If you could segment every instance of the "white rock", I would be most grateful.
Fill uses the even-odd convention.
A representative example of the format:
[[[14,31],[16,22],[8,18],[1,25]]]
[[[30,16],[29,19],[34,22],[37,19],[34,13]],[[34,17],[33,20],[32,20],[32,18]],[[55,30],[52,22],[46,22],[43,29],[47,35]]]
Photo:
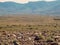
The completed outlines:
[[[13,34],[14,37],[17,37],[15,36],[17,35]]]
[[[38,35],[38,33],[34,33],[37,35]]]
[[[23,37],[20,37],[22,36],[18,37],[20,39]]]
[[[56,38],[60,38],[60,36],[53,36]]]
[[[60,41],[58,44],[60,45]]]
[[[29,40],[31,40],[31,37],[29,37]]]

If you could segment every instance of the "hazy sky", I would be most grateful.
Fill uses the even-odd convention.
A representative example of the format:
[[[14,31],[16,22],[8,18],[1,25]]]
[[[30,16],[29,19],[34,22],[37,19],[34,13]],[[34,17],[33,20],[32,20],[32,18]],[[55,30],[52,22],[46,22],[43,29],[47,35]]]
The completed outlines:
[[[56,1],[54,0],[0,0],[0,2],[11,1],[13,1],[19,3],[27,3],[33,1],[31,2],[40,1],[48,1],[46,2],[52,1]]]

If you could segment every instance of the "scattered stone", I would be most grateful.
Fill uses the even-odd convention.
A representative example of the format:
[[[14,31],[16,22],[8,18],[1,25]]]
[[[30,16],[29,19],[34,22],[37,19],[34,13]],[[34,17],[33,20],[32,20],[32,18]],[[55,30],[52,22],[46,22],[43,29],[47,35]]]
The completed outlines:
[[[32,31],[32,32],[29,31],[27,32],[22,31],[22,32],[18,32],[18,31],[17,32],[16,31],[15,32],[13,31],[13,32],[7,32],[7,31],[4,31],[2,32],[2,31],[0,32],[0,41],[1,42],[0,45],[28,45],[29,44],[29,45],[60,45],[60,43],[57,42],[60,42],[60,37],[58,33],[55,33],[56,31],[55,32],[53,31],[53,32],[51,31],[51,33],[53,33],[54,32],[54,35],[52,34],[50,35],[50,33],[48,34],[49,31],[45,31],[43,32],[42,30],[41,32],[37,33],[35,31]],[[52,36],[52,38],[48,38],[48,36],[46,36],[46,35],[49,35],[51,37]],[[58,40],[58,41],[55,41],[55,40]],[[7,42],[7,44],[4,43]],[[44,33],[42,34],[42,33]],[[45,35],[45,36],[44,36]],[[57,36],[56,36],[57,35]],[[54,36],[55,36],[55,37]],[[44,39],[43,39],[44,38]],[[46,38],[46,39],[45,39]],[[47,38],[48,38],[48,39]],[[56,43],[55,42],[56,42]]]
[[[13,37],[17,37],[15,36],[17,35],[13,34],[12,33]]]
[[[34,40],[37,40],[35,41],[40,40],[40,37],[39,36],[35,36]]]
[[[7,45],[9,44],[5,44],[3,45]]]
[[[13,43],[14,45],[18,45],[16,41],[13,41]]]
[[[29,39],[30,40],[32,40],[30,36]]]
[[[50,45],[58,45],[58,43],[53,43]]]
[[[54,41],[49,39],[45,42],[50,43]]]

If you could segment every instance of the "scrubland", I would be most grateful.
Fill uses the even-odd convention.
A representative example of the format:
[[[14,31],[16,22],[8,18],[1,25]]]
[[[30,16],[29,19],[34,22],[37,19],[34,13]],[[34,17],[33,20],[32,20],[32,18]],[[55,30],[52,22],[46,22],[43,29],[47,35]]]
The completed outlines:
[[[59,15],[58,17],[52,16],[47,16],[33,15],[23,15],[17,16],[18,15],[14,16],[0,16],[0,45],[60,45],[60,20],[59,17],[60,19]]]

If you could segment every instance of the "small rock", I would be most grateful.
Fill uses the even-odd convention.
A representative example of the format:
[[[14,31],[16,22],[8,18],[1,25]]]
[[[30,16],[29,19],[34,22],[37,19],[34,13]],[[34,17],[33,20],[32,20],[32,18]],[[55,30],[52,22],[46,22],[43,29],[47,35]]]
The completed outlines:
[[[33,40],[40,40],[39,36],[35,36],[35,39]]]
[[[13,43],[14,45],[18,45],[16,41],[13,41]]]
[[[15,36],[17,35],[13,34],[14,37],[17,37]]]
[[[53,40],[48,40],[45,42],[49,43],[53,42]]]
[[[58,43],[53,43],[50,45],[58,45]]]
[[[31,37],[29,37],[29,40],[31,40]]]

